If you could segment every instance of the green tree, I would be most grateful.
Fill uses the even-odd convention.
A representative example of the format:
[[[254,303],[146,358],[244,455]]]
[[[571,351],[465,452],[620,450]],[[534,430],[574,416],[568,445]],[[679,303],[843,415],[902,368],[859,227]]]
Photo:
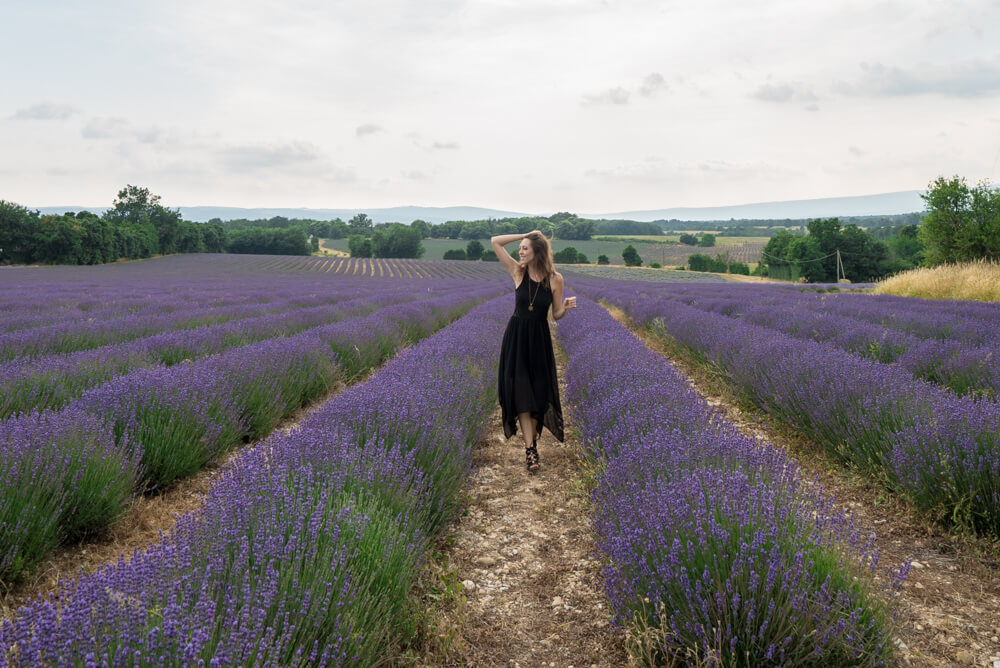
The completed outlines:
[[[599,265],[609,265],[609,257],[605,254],[601,254],[598,256],[597,263]]]
[[[578,258],[579,254],[576,248],[568,246],[553,254],[553,262],[565,264],[574,264],[578,263]]]
[[[469,240],[474,239],[488,239],[492,234],[490,223],[486,221],[470,221],[463,223],[460,234],[460,238]]]
[[[1000,191],[985,180],[970,188],[963,177],[954,176],[950,180],[940,176],[929,186],[928,192],[922,195],[926,205],[926,212],[922,219],[919,236],[925,246],[926,262],[931,265],[980,259],[1000,260]]]
[[[477,240],[470,240],[465,249],[465,253],[468,260],[477,261],[481,259],[484,251],[485,250],[483,244]]]
[[[714,247],[716,243],[716,239],[715,235],[708,233],[704,233],[698,241],[698,247]]]
[[[795,268],[790,278],[794,280],[800,276],[804,277],[808,282],[832,282],[834,273],[827,271],[822,260],[823,253],[818,238],[810,234],[806,236],[794,238],[788,248],[786,257]]]
[[[358,213],[348,221],[348,225],[352,233],[366,235],[373,229],[373,221],[366,213]]]
[[[689,233],[684,233],[679,236],[679,243],[686,245],[694,246],[698,244],[698,238],[696,235]]]
[[[12,202],[0,200],[0,262],[29,263],[33,261],[33,251],[32,228],[38,223],[38,211],[30,212],[24,207]]]
[[[214,253],[220,253],[225,252],[228,242],[228,237],[226,229],[221,224],[211,222],[202,224],[201,230],[205,252]]]
[[[443,259],[448,260],[467,260],[467,254],[465,250],[461,249],[449,249],[444,252]],[[494,253],[494,259],[496,257]]]
[[[708,255],[698,253],[694,253],[688,257],[688,266],[692,271],[703,272],[709,271],[711,259]]]
[[[890,255],[889,260],[894,268],[884,273],[889,274],[914,268],[922,264],[924,257],[924,246],[919,237],[919,227],[915,225],[905,225],[886,240]]]
[[[413,228],[418,230],[420,234],[422,239],[430,237],[431,229],[431,225],[425,221],[420,219],[416,219],[411,222],[410,226]]]
[[[372,257],[372,241],[359,234],[353,234],[348,237],[349,254],[353,258],[368,258]]]
[[[169,254],[178,252],[178,243],[182,232],[181,216],[178,210],[171,210],[162,206],[160,196],[154,194],[147,188],[129,184],[119,191],[112,208],[104,215],[108,220],[117,225],[128,225],[140,228],[148,226],[154,231],[156,238],[155,248],[143,249],[142,258],[154,253]]]
[[[439,238],[458,239],[461,235],[464,221],[448,221],[439,225],[433,226],[431,233],[431,238]]]
[[[566,214],[567,217],[560,218],[557,220],[553,220],[558,216],[563,214],[558,214],[550,218],[556,238],[562,240],[591,240],[597,225],[594,221],[582,220],[571,214]]]
[[[840,251],[845,277],[853,282],[860,282],[876,280],[882,277],[885,264],[889,257],[888,246],[883,242],[878,240],[854,224],[848,224],[842,229],[836,249]],[[831,280],[837,281],[836,269]]]
[[[371,239],[371,249],[373,257],[384,258],[420,258],[424,251],[419,229],[398,223],[394,223],[387,227],[374,230]]]
[[[622,257],[626,266],[641,266],[642,260],[634,246],[629,245],[623,250]]]

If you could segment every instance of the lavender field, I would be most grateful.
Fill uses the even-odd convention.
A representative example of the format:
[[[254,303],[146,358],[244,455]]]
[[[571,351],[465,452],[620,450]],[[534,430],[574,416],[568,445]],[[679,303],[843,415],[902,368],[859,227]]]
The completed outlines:
[[[1000,304],[938,301],[857,294],[812,293],[785,286],[679,286],[667,292],[651,284],[578,281],[580,292],[615,305],[669,343],[680,346],[713,367],[749,401],[806,433],[840,462],[872,476],[934,518],[993,538],[1000,534]]]
[[[417,634],[412,590],[427,554],[462,505],[461,490],[496,406],[496,364],[504,325],[513,308],[510,279],[497,264],[256,256],[175,256],[105,267],[0,268],[0,584],[23,582],[54,549],[106,533],[140,495],[158,494],[234,451],[197,510],[179,518],[176,530],[135,554],[61,582],[59,592],[35,598],[0,621],[0,665],[371,665],[395,661]],[[991,539],[1000,536],[1000,369],[997,365],[1000,315],[998,306],[800,291],[795,286],[651,282],[573,275],[571,286],[581,305],[557,324],[572,431],[593,478],[591,521],[609,618],[636,661],[650,665],[890,665],[898,660],[899,596],[910,564],[880,562],[875,536],[861,530],[782,448],[748,437],[691,389],[686,379],[599,305],[618,307],[645,333],[702,361],[748,400],[801,431],[845,466],[870,476],[936,522]],[[292,430],[276,428],[298,414]]]

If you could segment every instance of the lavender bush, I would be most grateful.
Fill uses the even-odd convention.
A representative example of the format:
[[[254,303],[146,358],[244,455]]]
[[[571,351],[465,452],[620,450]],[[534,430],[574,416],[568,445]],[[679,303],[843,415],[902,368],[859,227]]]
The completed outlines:
[[[470,448],[493,405],[499,339],[510,302],[498,299],[473,309],[468,315],[397,356],[367,381],[344,391],[306,419],[298,430],[274,436],[236,459],[211,489],[202,510],[181,518],[177,532],[149,549],[91,575],[64,582],[59,595],[30,603],[0,625],[0,666],[83,664],[108,665],[373,665],[387,662],[400,638],[410,626],[406,594],[434,526],[437,508],[451,506],[461,478],[453,479],[449,489],[437,489],[439,479],[424,467],[447,459],[453,469],[465,472],[470,464]],[[382,421],[377,430],[368,421]]]
[[[165,332],[127,342],[71,353],[50,355],[34,359],[23,358],[0,365],[0,419],[25,411],[60,407],[86,390],[136,369],[147,368],[163,364],[168,366],[272,338],[293,335],[307,329],[338,321],[351,316],[363,315],[389,305],[425,299],[429,296],[404,285],[389,291],[321,306],[305,307],[191,329]]]
[[[602,466],[594,495],[597,547],[603,558],[607,594],[618,623],[629,626],[636,656],[651,664],[748,666],[765,665],[885,665],[893,661],[891,597],[905,575],[906,567],[887,571],[881,584],[876,579],[879,561],[870,537],[863,537],[816,487],[804,484],[799,469],[781,451],[743,436],[717,412],[705,404],[678,373],[596,305],[581,299],[579,309],[561,324],[559,334],[568,355],[567,396],[573,404],[584,446]]]
[[[993,474],[1000,466],[1000,402],[986,398],[960,397],[937,385],[917,379],[900,366],[878,363],[814,341],[794,339],[777,332],[673,301],[655,299],[631,287],[588,286],[590,293],[617,305],[659,335],[682,346],[723,374],[747,399],[806,432],[838,460],[874,474],[890,489],[904,494],[918,508],[946,522],[1000,536],[1000,514],[996,509],[997,482]]]
[[[412,304],[388,306],[369,315],[310,329],[291,337],[280,337],[173,367],[158,366],[135,371],[89,391],[57,414],[69,424],[82,416],[85,424],[91,414],[109,422],[119,448],[128,450],[129,461],[139,463],[138,470],[120,480],[126,491],[158,489],[181,477],[191,475],[243,438],[256,438],[267,434],[283,417],[327,392],[335,382],[359,375],[386,359],[393,351],[427,335],[497,290],[495,286],[473,291],[466,289],[461,298],[450,294]],[[109,497],[103,513],[66,513],[57,522],[59,538],[71,538],[105,528],[126,508],[128,494]],[[0,554],[17,553],[19,541],[32,542],[27,530],[16,530]],[[72,489],[66,503],[74,507],[81,505],[89,486]],[[18,494],[32,479],[22,476],[10,491]],[[58,466],[54,473],[45,467],[46,476],[59,475]]]
[[[104,527],[116,518],[131,497],[138,472],[138,461],[126,443],[116,442],[110,429],[100,419],[79,411],[59,414],[51,412],[28,414],[5,423],[0,431],[0,582],[9,583],[16,580],[50,552],[61,540],[72,539]]]

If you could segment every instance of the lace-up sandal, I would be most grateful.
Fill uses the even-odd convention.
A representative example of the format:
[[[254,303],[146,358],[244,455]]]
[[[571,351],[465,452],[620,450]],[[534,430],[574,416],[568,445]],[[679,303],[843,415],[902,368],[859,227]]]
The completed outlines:
[[[537,449],[537,438],[533,441],[531,446],[526,448],[526,466],[528,471],[535,471],[539,469],[540,463],[539,455]]]

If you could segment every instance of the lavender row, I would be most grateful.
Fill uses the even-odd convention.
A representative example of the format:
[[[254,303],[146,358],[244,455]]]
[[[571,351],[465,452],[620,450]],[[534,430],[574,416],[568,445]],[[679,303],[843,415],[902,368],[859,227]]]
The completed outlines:
[[[70,353],[44,356],[36,359],[22,359],[0,364],[0,420],[25,411],[58,408],[84,391],[136,369],[180,363],[270,338],[295,334],[304,330],[401,302],[423,300],[428,294],[402,284],[394,290],[384,290],[371,295],[342,301],[332,297],[324,297],[325,305],[294,309],[189,329],[170,331],[126,342]]]
[[[510,304],[499,298],[481,306],[433,336],[404,351],[370,379],[339,394],[289,433],[275,436],[237,458],[212,487],[201,510],[180,518],[175,534],[130,559],[63,583],[58,595],[26,605],[0,626],[0,666],[55,665],[262,665],[377,665],[392,661],[395,648],[413,626],[406,598],[428,540],[454,503],[458,487],[471,462],[471,447],[495,402],[495,372],[500,334]]]
[[[145,315],[158,315],[171,312],[179,307],[189,308],[198,307],[209,309],[229,306],[252,305],[279,301],[287,295],[273,295],[264,302],[254,293],[233,294],[228,292],[220,294],[205,290],[193,294],[181,293],[168,289],[150,289],[137,293],[134,288],[91,289],[82,298],[77,287],[71,293],[60,285],[57,292],[46,288],[14,291],[0,305],[6,316],[0,327],[0,332],[6,333],[54,325],[68,321],[103,321]]]
[[[833,294],[818,294],[783,285],[673,284],[665,291],[661,285],[635,282],[635,286],[647,292],[698,307],[727,314],[737,314],[748,305],[774,306],[818,312],[883,326],[918,338],[960,342],[974,347],[994,345],[1000,338],[1000,305],[981,302],[930,300],[885,295]]]
[[[917,377],[943,385],[958,393],[997,397],[1000,393],[1000,357],[995,339],[989,346],[974,345],[955,340],[920,337],[907,331],[830,311],[827,305],[837,300],[831,297],[805,296],[786,288],[768,288],[734,286],[721,294],[715,289],[703,292],[691,289],[657,293],[656,299],[685,303],[701,310],[719,313],[784,333],[795,338],[818,341],[879,362],[898,364]],[[881,311],[880,322],[890,322],[898,320],[894,312]],[[873,300],[860,295],[843,295],[855,304]],[[940,316],[929,318],[936,322]],[[639,288],[644,292],[651,295],[647,289]],[[978,328],[977,336],[984,333]]]
[[[319,327],[291,337],[273,339],[177,366],[140,369],[89,391],[61,411],[27,415],[0,423],[0,458],[9,469],[1,485],[10,501],[0,509],[0,559],[11,568],[0,572],[0,579],[11,580],[43,557],[59,540],[99,532],[120,516],[135,490],[158,488],[201,469],[208,462],[244,438],[256,438],[267,434],[283,417],[328,391],[339,380],[347,380],[379,364],[394,351],[435,331],[496,291],[492,289],[457,298],[449,295],[415,304],[391,306],[364,317]],[[87,446],[72,442],[72,427],[88,416],[99,416],[104,431],[98,440],[102,447],[90,448],[75,469],[56,463],[40,472],[28,463],[43,446],[59,462],[65,453]],[[51,504],[38,506],[33,512],[58,518],[56,532],[40,544],[20,517],[23,508],[17,497],[29,498],[39,487],[39,474],[49,481],[40,487],[51,491]],[[123,477],[110,488],[100,472],[114,466],[106,462],[117,462]],[[51,424],[65,424],[71,436],[52,441]],[[98,498],[81,510],[82,497]],[[76,468],[84,471],[77,478],[69,479]],[[89,426],[82,440],[91,439]]]
[[[878,560],[870,537],[861,536],[842,513],[837,512],[822,491],[803,483],[801,471],[781,450],[741,435],[718,411],[708,406],[676,371],[594,303],[581,299],[577,312],[561,324],[559,334],[568,355],[567,392],[585,448],[602,465],[594,492],[594,524],[608,598],[618,624],[632,628],[633,654],[654,665],[886,665],[893,659],[891,597],[905,575],[906,567],[889,570],[882,581],[877,580]]]
[[[162,332],[187,329],[259,315],[261,311],[260,305],[241,305],[211,309],[200,306],[176,309],[168,313],[152,314],[140,314],[112,320],[66,320],[50,326],[15,331],[0,335],[0,361],[8,361],[23,358],[33,359],[48,354],[72,352],[133,340]]]
[[[163,302],[156,308],[113,319],[104,319],[82,314],[84,320],[69,318],[48,326],[19,330],[0,335],[0,360],[33,359],[47,354],[71,352],[130,341],[164,332],[179,331],[297,309],[332,304],[350,297],[357,297],[379,291],[376,286],[369,286],[368,290],[354,286],[334,285],[320,293],[303,295],[300,290],[268,294],[260,290],[244,291],[241,298],[229,297],[202,303],[191,303],[189,297],[182,292]],[[36,298],[45,299],[44,293],[39,293]],[[200,289],[195,295],[204,297]]]
[[[626,286],[588,287],[588,293],[623,308],[634,319],[716,367],[746,398],[783,420],[803,430],[837,460],[875,475],[890,489],[906,496],[917,508],[931,515],[994,536],[1000,536],[1000,401],[958,396],[939,386],[913,377],[903,368],[867,360],[824,344],[794,339],[775,331],[674,302],[649,298]]]

